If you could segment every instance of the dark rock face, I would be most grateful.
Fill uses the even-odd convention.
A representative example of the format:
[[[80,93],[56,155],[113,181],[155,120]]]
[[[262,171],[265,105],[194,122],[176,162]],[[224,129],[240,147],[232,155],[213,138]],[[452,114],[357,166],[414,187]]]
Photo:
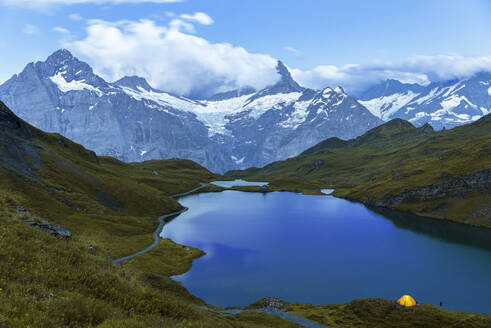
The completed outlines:
[[[256,92],[248,87],[217,95],[208,100],[196,101],[152,88],[145,79],[135,76],[125,77],[114,83],[109,83],[94,73],[90,66],[74,57],[66,50],[60,50],[51,55],[46,61],[28,64],[24,70],[0,86],[0,97],[19,117],[44,131],[58,133],[101,155],[112,156],[127,162],[173,158],[190,159],[216,172],[259,166],[300,154],[304,150],[329,137],[348,139],[356,137],[383,122],[372,114],[340,88],[317,91],[301,87],[293,78],[283,63],[278,62],[277,69],[280,79],[276,84]],[[12,118],[1,120],[13,126],[19,123]]]
[[[479,190],[489,193],[491,192],[491,169],[486,169],[470,175],[459,177],[455,177],[448,175],[442,174],[439,179],[443,182],[439,183],[441,184],[424,186],[416,189],[406,191],[401,194],[393,196],[380,198],[375,201],[374,205],[379,206],[390,207],[405,202],[409,202],[419,200],[428,200],[439,199],[447,197],[465,197],[466,194]]]
[[[21,123],[20,119],[11,112],[9,108],[6,107],[4,103],[0,101],[0,127],[3,129],[20,129],[21,127]]]
[[[28,221],[26,222],[22,222],[25,224],[32,227],[37,228],[59,238],[67,241],[71,239],[72,235],[70,231],[69,231],[65,228],[59,225],[53,225],[42,223],[32,222]]]
[[[38,153],[41,148],[39,144],[31,140],[34,135],[36,135],[37,131],[21,120],[0,101],[0,167],[24,179],[28,177],[35,178],[36,176],[31,167],[37,168],[41,167],[39,154]]]

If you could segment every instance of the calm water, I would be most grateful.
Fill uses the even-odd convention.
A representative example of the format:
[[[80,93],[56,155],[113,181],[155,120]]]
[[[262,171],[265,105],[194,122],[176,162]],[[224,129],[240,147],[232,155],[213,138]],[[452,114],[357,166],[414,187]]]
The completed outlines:
[[[236,186],[264,186],[268,184],[268,182],[251,182],[239,179],[238,180],[228,181],[216,181],[211,183],[225,188],[228,188]]]
[[[308,196],[291,193],[274,193],[266,194],[225,191],[226,192],[192,195],[179,200],[189,210],[164,227],[163,236],[179,243],[193,246],[206,251],[207,255],[195,261],[191,270],[177,279],[194,294],[212,304],[222,306],[243,306],[265,296],[276,296],[288,301],[317,304],[342,303],[361,297],[376,297],[394,299],[406,293],[413,295],[417,301],[436,304],[442,300],[446,309],[491,313],[489,298],[491,291],[491,230],[470,228],[465,226],[411,216],[371,210],[362,205],[329,196]]]

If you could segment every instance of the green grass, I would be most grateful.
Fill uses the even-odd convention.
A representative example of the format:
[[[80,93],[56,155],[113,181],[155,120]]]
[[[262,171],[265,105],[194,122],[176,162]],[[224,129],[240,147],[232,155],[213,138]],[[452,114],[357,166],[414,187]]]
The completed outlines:
[[[195,308],[205,304],[169,277],[189,270],[193,259],[203,255],[202,251],[164,240],[150,252],[126,262],[121,266],[112,263],[107,257],[116,258],[131,254],[147,247],[153,242],[153,232],[157,226],[157,217],[181,208],[179,202],[167,196],[195,188],[202,182],[215,180],[219,177],[191,161],[173,160],[126,164],[110,157],[98,157],[92,152],[56,134],[46,134],[19,120],[7,112],[0,101],[0,113],[12,122],[5,126],[0,120],[0,327],[184,327],[293,327],[297,326],[278,318],[258,313],[248,313],[227,316]],[[268,188],[282,188],[314,193],[325,182],[279,175]],[[63,225],[73,233],[72,241],[67,242],[21,223],[22,219]],[[209,185],[201,191],[216,192],[225,188]],[[19,212],[10,206],[21,206],[27,207],[27,212]],[[251,187],[249,191],[258,191]]]
[[[346,141],[332,138],[322,142],[294,158],[270,164],[262,168],[252,168],[247,170],[227,172],[226,176],[259,181],[270,181],[267,191],[290,191],[316,194],[318,189],[326,188],[335,189],[334,195],[372,205],[379,205],[424,216],[455,221],[480,226],[491,227],[491,200],[489,171],[491,167],[491,115],[487,115],[472,124],[455,128],[451,130],[436,132],[429,127],[415,128],[408,123],[401,120],[395,120],[371,130],[357,139]],[[436,187],[448,182],[452,182],[436,195],[403,197],[402,201],[395,201],[410,191]],[[484,185],[470,189],[464,179],[486,170]]]
[[[292,326],[280,320],[259,315],[226,317],[209,311],[199,310],[194,305],[205,305],[169,276],[189,270],[193,259],[203,255],[202,251],[176,244],[169,240],[163,240],[155,249],[120,266],[111,262],[108,257],[116,258],[131,254],[147,247],[153,242],[153,233],[157,226],[157,217],[182,208],[178,201],[167,196],[190,190],[205,182],[217,179],[216,175],[193,162],[179,159],[126,164],[110,157],[98,157],[92,152],[58,134],[47,134],[18,119],[0,103],[0,217],[0,327],[246,327],[267,327],[266,322],[280,322],[279,326]],[[63,225],[72,232],[72,240],[67,242],[21,223],[24,219]],[[28,211],[19,212],[10,206],[24,206]],[[208,185],[204,190],[219,191],[224,189]]]
[[[132,267],[150,272],[154,271],[167,276],[179,275],[185,273],[191,268],[193,260],[206,255],[203,251],[187,246],[177,244],[169,239],[163,239],[155,248],[148,252],[139,256],[124,262],[124,267]]]
[[[491,317],[483,314],[472,314],[445,310],[429,304],[420,304],[414,307],[404,307],[399,305],[394,301],[378,299],[357,299],[349,303],[341,305],[327,305],[319,306],[288,303],[286,309],[292,313],[331,328],[375,328],[380,327],[401,328],[424,327],[444,327],[455,328],[459,327],[474,328],[482,328],[491,326]]]

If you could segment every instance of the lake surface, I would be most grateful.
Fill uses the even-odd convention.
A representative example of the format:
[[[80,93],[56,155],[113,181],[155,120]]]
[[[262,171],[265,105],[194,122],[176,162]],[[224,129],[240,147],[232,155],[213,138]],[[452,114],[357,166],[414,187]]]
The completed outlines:
[[[211,183],[225,188],[230,188],[236,186],[264,186],[268,184],[268,182],[251,182],[239,179],[231,181],[215,181]]]
[[[225,191],[226,192],[191,195],[178,200],[189,209],[164,227],[163,237],[204,250],[208,255],[194,261],[192,269],[184,275],[175,277],[192,293],[211,304],[221,306],[244,306],[266,296],[279,297],[287,301],[317,304],[346,303],[356,298],[373,297],[396,299],[404,294],[410,294],[418,301],[437,305],[442,300],[445,309],[491,313],[489,298],[491,291],[491,230],[477,228],[382,210],[371,210],[363,205],[330,196],[309,196],[298,194],[277,192],[268,194]]]

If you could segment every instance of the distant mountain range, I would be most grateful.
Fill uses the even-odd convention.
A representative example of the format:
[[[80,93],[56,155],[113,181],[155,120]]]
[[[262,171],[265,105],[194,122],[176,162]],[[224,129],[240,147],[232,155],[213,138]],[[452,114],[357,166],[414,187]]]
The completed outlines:
[[[389,80],[372,87],[361,94],[358,100],[346,94],[341,87],[314,90],[302,87],[292,77],[281,61],[277,63],[278,83],[260,90],[247,87],[218,94],[206,99],[190,99],[153,88],[143,77],[128,76],[111,83],[96,75],[88,64],[77,59],[68,50],[59,50],[48,57],[46,61],[28,64],[23,71],[0,86],[0,97],[18,116],[44,131],[59,133],[93,150],[99,155],[109,155],[127,162],[172,158],[190,159],[216,172],[259,166],[298,155],[306,149],[327,138],[334,137],[347,140],[358,136],[390,119],[402,118],[419,127],[429,122],[435,129],[449,128],[474,121],[491,111],[491,73],[480,73],[468,79],[427,85],[407,84],[394,80]]]
[[[409,121],[417,126],[421,126],[429,122],[435,129],[450,128],[464,124],[470,123],[491,112],[491,73],[481,72],[470,78],[443,82],[435,82],[426,86],[402,83],[396,80],[388,80],[369,89],[360,95],[359,102],[376,116],[386,121],[395,118],[401,118]]]
[[[249,87],[216,95],[207,100],[193,100],[152,88],[145,79],[133,76],[111,83],[96,75],[88,64],[77,59],[68,50],[59,50],[42,62],[28,64],[23,71],[0,86],[0,99],[24,120],[47,132],[57,132],[93,150],[99,155],[109,155],[128,162],[178,157],[193,160],[216,172],[263,165],[297,155],[309,147],[326,138],[334,136],[345,139],[356,137],[383,122],[340,88],[329,88],[319,91],[303,88],[293,80],[287,68],[279,61],[277,67],[279,79],[276,84],[258,91]]]

